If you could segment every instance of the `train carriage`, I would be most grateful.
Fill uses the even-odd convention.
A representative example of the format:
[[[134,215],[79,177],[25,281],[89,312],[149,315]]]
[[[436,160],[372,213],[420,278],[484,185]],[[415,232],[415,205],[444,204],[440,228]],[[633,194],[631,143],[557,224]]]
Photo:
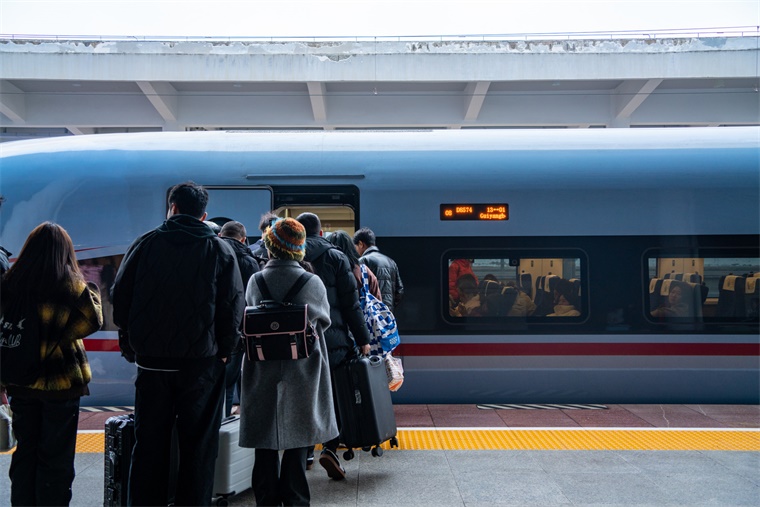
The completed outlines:
[[[379,249],[398,263],[406,292],[397,314],[406,379],[402,389],[393,394],[395,403],[760,403],[760,346],[758,316],[760,268],[760,127],[723,128],[325,132],[201,132],[94,135],[0,144],[0,191],[6,200],[0,212],[0,245],[17,254],[30,230],[45,219],[57,222],[70,232],[86,277],[100,285],[105,301],[105,327],[85,342],[93,369],[92,396],[82,401],[94,405],[131,405],[135,367],[120,357],[107,294],[124,251],[135,238],[165,219],[167,190],[175,183],[192,179],[210,190],[209,217],[221,222],[231,218],[244,223],[253,237],[261,214],[271,209],[286,217],[309,210],[319,214],[326,232],[369,227],[377,234]],[[473,278],[454,277],[452,265],[466,264]],[[662,314],[677,291],[679,297],[677,314]],[[560,288],[572,312],[561,312]]]

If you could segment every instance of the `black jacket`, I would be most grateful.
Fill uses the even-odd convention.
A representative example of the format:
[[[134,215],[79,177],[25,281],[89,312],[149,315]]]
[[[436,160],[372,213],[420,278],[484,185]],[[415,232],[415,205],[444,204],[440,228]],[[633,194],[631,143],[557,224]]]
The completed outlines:
[[[123,348],[126,357],[132,350],[139,365],[154,368],[180,368],[186,364],[211,356],[228,357],[239,339],[238,331],[245,307],[243,287],[235,255],[230,246],[219,238],[202,222],[188,215],[174,215],[159,227],[140,237],[129,247],[116,276],[112,294],[114,323],[129,337]]]
[[[231,246],[235,255],[238,265],[243,285],[244,291],[247,286],[248,281],[252,275],[260,270],[258,262],[247,245],[233,238],[221,237],[227,244]]]
[[[377,278],[383,301],[392,313],[400,303],[404,293],[404,288],[400,276],[397,264],[389,257],[381,253],[375,245],[368,248],[360,258],[360,262],[368,266]]]
[[[319,236],[307,236],[305,260],[311,263],[315,272],[320,278],[325,286],[330,307],[331,326],[325,331],[325,339],[328,350],[330,367],[335,368],[354,350],[355,344],[361,346],[369,343],[370,338],[359,303],[358,294],[355,278],[346,255],[324,238]],[[349,336],[349,329],[353,337]]]

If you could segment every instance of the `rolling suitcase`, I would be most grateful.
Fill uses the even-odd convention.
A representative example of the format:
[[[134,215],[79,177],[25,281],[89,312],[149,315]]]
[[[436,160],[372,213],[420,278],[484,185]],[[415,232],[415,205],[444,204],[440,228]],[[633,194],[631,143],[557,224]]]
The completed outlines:
[[[104,507],[127,506],[127,490],[132,449],[134,444],[134,414],[112,416],[105,421],[104,492]]]
[[[134,427],[134,413],[110,417],[105,421],[104,490],[104,507],[126,506],[132,451],[135,442]],[[175,425],[172,434],[170,468],[170,477],[168,487],[168,497],[169,503],[173,503],[174,495],[176,488],[176,479],[179,455],[177,430]]]
[[[219,438],[219,449],[215,469],[213,493],[216,498],[216,505],[224,506],[228,504],[227,498],[232,495],[238,494],[252,487],[252,472],[254,461],[255,449],[240,447],[238,443],[240,430],[240,415],[233,415],[222,420]]]
[[[354,358],[337,367],[333,373],[333,387],[337,401],[338,413],[340,421],[340,440],[349,449],[342,455],[347,461],[354,457],[353,448],[360,448],[365,451],[371,451],[373,456],[382,456],[381,444],[389,440],[392,447],[398,447],[396,436],[397,430],[385,365],[382,359],[377,356]]]

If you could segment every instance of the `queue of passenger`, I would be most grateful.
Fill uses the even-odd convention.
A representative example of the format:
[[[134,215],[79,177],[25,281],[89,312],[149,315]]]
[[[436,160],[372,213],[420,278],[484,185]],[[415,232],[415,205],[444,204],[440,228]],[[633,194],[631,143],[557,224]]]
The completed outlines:
[[[369,353],[369,334],[358,301],[363,263],[369,276],[371,293],[395,306],[401,302],[403,287],[396,262],[379,252],[373,231],[363,227],[352,237],[338,230],[329,241],[323,237],[319,216],[309,213],[285,220],[268,211],[258,224],[263,237],[249,248],[244,224],[234,221],[207,221],[208,191],[191,181],[175,185],[169,192],[167,220],[135,240],[127,251],[115,277],[110,296],[122,355],[136,366],[134,424],[135,437],[126,497],[128,505],[167,505],[173,430],[177,435],[179,459],[173,503],[177,505],[207,505],[211,502],[221,420],[239,402],[241,418],[240,445],[256,449],[251,481],[258,505],[309,505],[311,496],[304,471],[312,465],[314,444],[324,444],[319,462],[332,480],[346,478],[337,455],[340,427],[331,384],[331,370],[350,358]],[[6,301],[23,301],[29,311],[40,312],[40,325],[47,330],[40,350],[46,351],[44,374],[26,386],[2,382],[10,395],[18,446],[11,459],[11,505],[68,505],[70,501],[80,396],[85,395],[91,375],[82,339],[103,325],[98,289],[87,285],[77,263],[72,242],[62,227],[46,222],[32,231],[17,260],[2,278],[3,320],[11,318]],[[313,274],[292,301],[308,305],[308,317],[317,330],[319,347],[306,359],[297,361],[244,361],[241,344],[243,307],[260,303],[262,295],[252,275],[260,271],[274,298],[282,297],[305,270]],[[286,421],[277,414],[290,414]]]

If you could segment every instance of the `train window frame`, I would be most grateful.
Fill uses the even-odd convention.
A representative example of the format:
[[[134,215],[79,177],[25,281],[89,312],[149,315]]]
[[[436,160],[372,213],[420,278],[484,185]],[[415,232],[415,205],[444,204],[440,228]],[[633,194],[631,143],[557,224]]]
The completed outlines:
[[[757,323],[759,319],[756,310],[754,316],[745,312],[751,308],[744,306],[743,316],[733,315],[717,315],[722,309],[720,280],[723,280],[720,268],[712,269],[717,272],[717,294],[709,289],[708,280],[716,278],[716,274],[708,276],[705,266],[708,261],[747,259],[748,263],[760,269],[760,247],[664,248],[659,247],[646,249],[642,254],[642,314],[649,323],[662,326],[674,324],[740,324]],[[692,288],[693,298],[701,297],[698,313],[686,316],[665,316],[661,313],[653,315],[654,310],[665,304],[665,291],[670,292],[666,281],[671,279],[670,285],[683,285],[686,273],[684,268],[679,272],[675,269],[663,276],[659,260],[672,261],[673,267],[678,267],[678,259],[692,261],[692,266],[700,268],[692,272],[700,277],[699,282],[695,282],[693,277],[686,281]],[[740,264],[734,264],[741,269],[723,268],[727,274],[742,277],[753,272],[743,273]],[[760,280],[755,283],[756,291],[760,291]],[[652,292],[659,292],[657,297],[659,301],[653,299]],[[700,293],[693,293],[696,289],[695,283],[700,287]],[[662,280],[662,284],[658,286],[656,280]],[[697,307],[697,302],[691,299],[693,305]],[[745,304],[751,301],[745,298]]]
[[[589,255],[581,248],[536,248],[532,249],[518,248],[455,248],[446,250],[441,254],[440,265],[440,314],[444,322],[453,326],[476,326],[482,328],[504,329],[512,327],[524,329],[524,325],[581,325],[590,319],[590,302],[588,286],[589,270]],[[560,259],[577,261],[580,277],[580,293],[578,300],[580,316],[559,316],[537,315],[521,316],[455,316],[450,314],[449,281],[449,263],[455,259],[550,260]],[[531,281],[534,290],[536,280]],[[510,264],[517,269],[519,265]]]

